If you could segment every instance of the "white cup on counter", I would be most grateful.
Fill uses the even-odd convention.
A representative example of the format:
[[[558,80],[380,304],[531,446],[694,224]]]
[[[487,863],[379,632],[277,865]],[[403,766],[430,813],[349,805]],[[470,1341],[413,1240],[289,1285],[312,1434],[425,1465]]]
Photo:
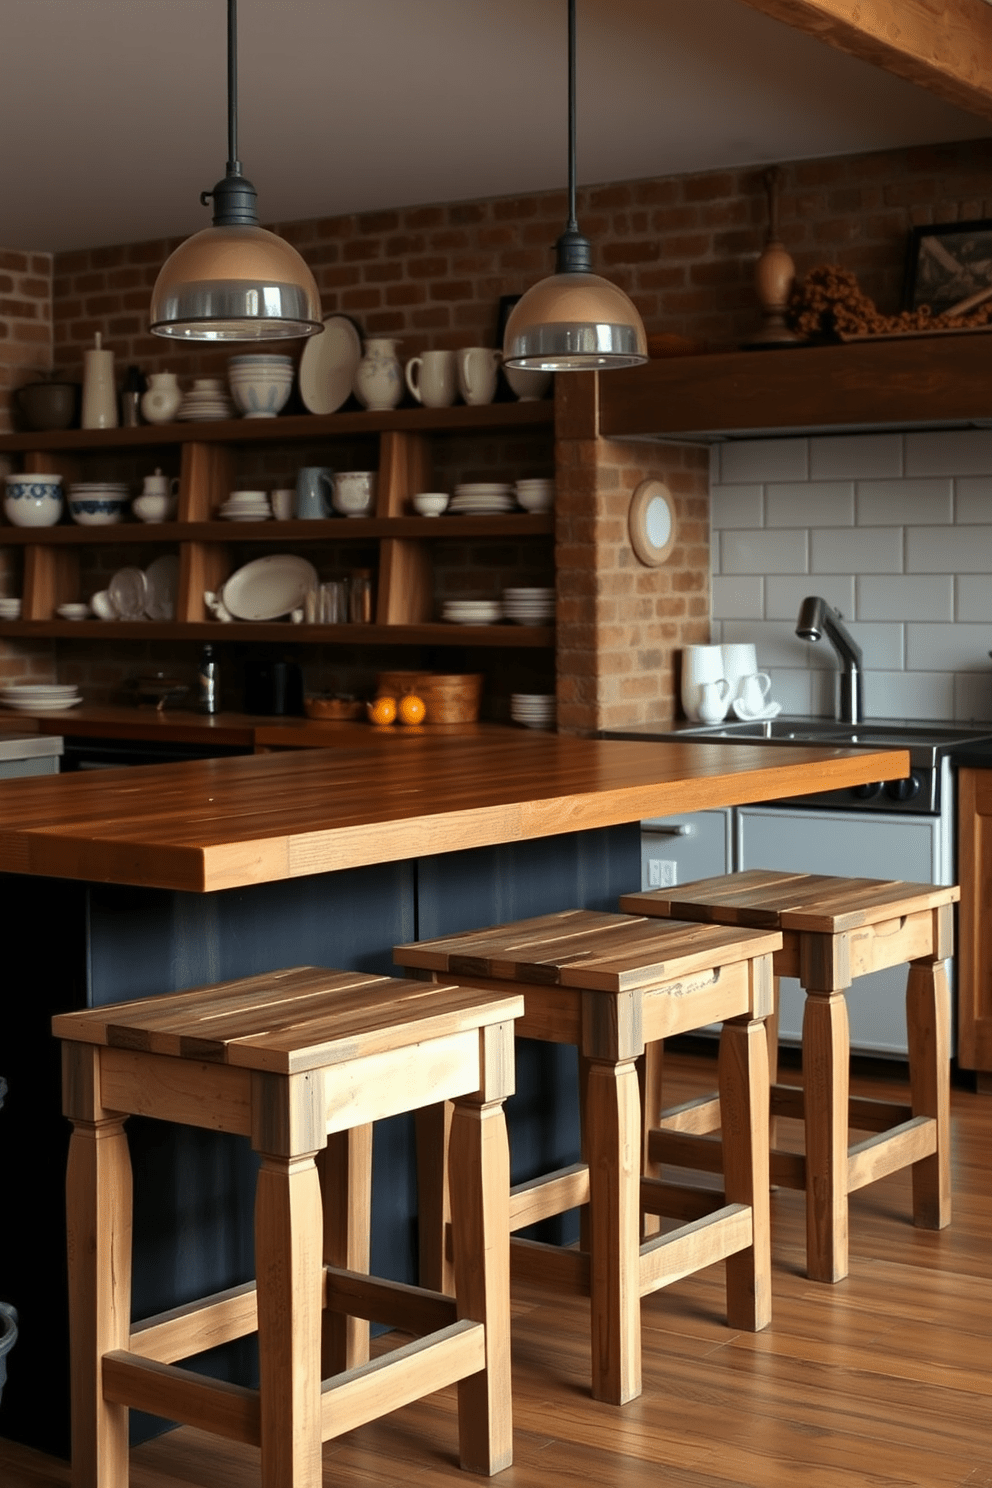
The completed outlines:
[[[719,645],[694,645],[683,648],[681,660],[681,701],[686,717],[692,721],[701,721],[700,709],[704,686],[724,680],[722,649]]]

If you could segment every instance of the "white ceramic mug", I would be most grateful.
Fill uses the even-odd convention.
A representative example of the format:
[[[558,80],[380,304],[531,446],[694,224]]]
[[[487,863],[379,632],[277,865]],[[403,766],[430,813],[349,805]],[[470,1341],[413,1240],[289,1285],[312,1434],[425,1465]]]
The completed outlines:
[[[270,492],[270,503],[273,515],[278,520],[290,520],[296,515],[296,498],[297,494],[295,488],[280,488]]]
[[[706,682],[701,685],[698,706],[698,717],[700,722],[707,724],[715,724],[721,722],[726,715],[730,700],[731,686],[724,678],[714,681]]]
[[[681,660],[681,700],[687,718],[693,721],[700,721],[699,708],[702,696],[702,689],[705,684],[724,680],[722,651],[720,645],[696,645],[683,648]]]
[[[334,478],[331,502],[333,509],[343,517],[362,517],[374,514],[376,490],[376,471],[354,471],[338,473]]]
[[[502,357],[501,351],[483,347],[473,347],[460,350],[457,354],[458,383],[461,396],[466,404],[475,405],[492,403],[496,391],[498,372]]]
[[[445,407],[453,405],[458,394],[458,378],[455,353],[447,350],[429,350],[408,361],[405,368],[405,379],[410,392],[417,402],[427,407]]]

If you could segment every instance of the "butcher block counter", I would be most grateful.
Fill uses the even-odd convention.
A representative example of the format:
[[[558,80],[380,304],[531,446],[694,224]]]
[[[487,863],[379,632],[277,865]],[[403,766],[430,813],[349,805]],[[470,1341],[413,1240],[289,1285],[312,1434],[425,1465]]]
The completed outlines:
[[[894,778],[910,768],[906,752],[588,740],[482,725],[469,734],[301,723],[295,731],[278,722],[256,730],[254,745],[274,752],[0,783],[0,892],[4,927],[0,995],[0,1069],[10,1083],[0,1128],[6,1223],[0,1226],[0,1294],[20,1311],[20,1333],[0,1406],[0,1436],[68,1456],[68,1368],[64,1196],[68,1125],[61,1114],[59,1049],[50,1032],[51,1015],[303,964],[389,974],[392,945],[571,907],[613,909],[621,893],[640,886],[640,819]],[[246,1139],[132,1118],[127,1125],[135,1174],[133,1316],[145,1317],[251,1279],[255,1158]],[[578,1159],[577,1068],[573,1048],[521,1040],[516,1047],[517,1094],[508,1103],[514,1183]],[[416,1279],[416,1177],[412,1121],[401,1117],[375,1128],[373,1270],[399,1280]],[[244,1340],[208,1355],[217,1375],[249,1385],[255,1365]],[[544,1222],[543,1239],[572,1239],[567,1219]],[[135,1441],[162,1427],[134,1414]]]

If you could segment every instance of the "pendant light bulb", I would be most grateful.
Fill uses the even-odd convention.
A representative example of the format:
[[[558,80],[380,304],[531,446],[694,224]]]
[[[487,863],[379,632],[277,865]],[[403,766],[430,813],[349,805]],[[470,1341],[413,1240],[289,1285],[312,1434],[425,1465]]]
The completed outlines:
[[[228,159],[225,177],[209,192],[202,193],[201,202],[214,201],[213,225],[185,241],[170,255],[159,274],[151,297],[150,330],[157,335],[177,339],[211,341],[249,341],[300,338],[322,330],[320,298],[315,280],[304,260],[290,244],[259,225],[255,189],[243,174],[237,155],[237,77],[236,0],[228,0]]]
[[[646,335],[641,317],[630,298],[617,286],[591,271],[591,244],[578,230],[576,215],[576,169],[575,0],[568,0],[568,73],[569,95],[568,124],[569,169],[568,174],[569,216],[567,227],[556,243],[556,272],[530,288],[515,305],[506,324],[503,352],[504,366],[536,371],[604,370],[642,364],[648,360]]]

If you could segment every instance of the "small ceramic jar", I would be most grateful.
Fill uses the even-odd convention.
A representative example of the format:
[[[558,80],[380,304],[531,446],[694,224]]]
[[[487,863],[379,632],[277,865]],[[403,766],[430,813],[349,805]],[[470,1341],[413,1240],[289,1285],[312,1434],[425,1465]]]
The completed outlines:
[[[45,527],[55,525],[61,516],[63,507],[62,478],[61,474],[35,473],[23,475],[8,475],[5,479],[4,512],[8,520],[14,525],[25,527]]]
[[[140,405],[142,416],[151,424],[163,424],[173,421],[182,401],[183,395],[178,383],[176,374],[171,372],[150,373],[147,378],[148,388],[142,396]]]

